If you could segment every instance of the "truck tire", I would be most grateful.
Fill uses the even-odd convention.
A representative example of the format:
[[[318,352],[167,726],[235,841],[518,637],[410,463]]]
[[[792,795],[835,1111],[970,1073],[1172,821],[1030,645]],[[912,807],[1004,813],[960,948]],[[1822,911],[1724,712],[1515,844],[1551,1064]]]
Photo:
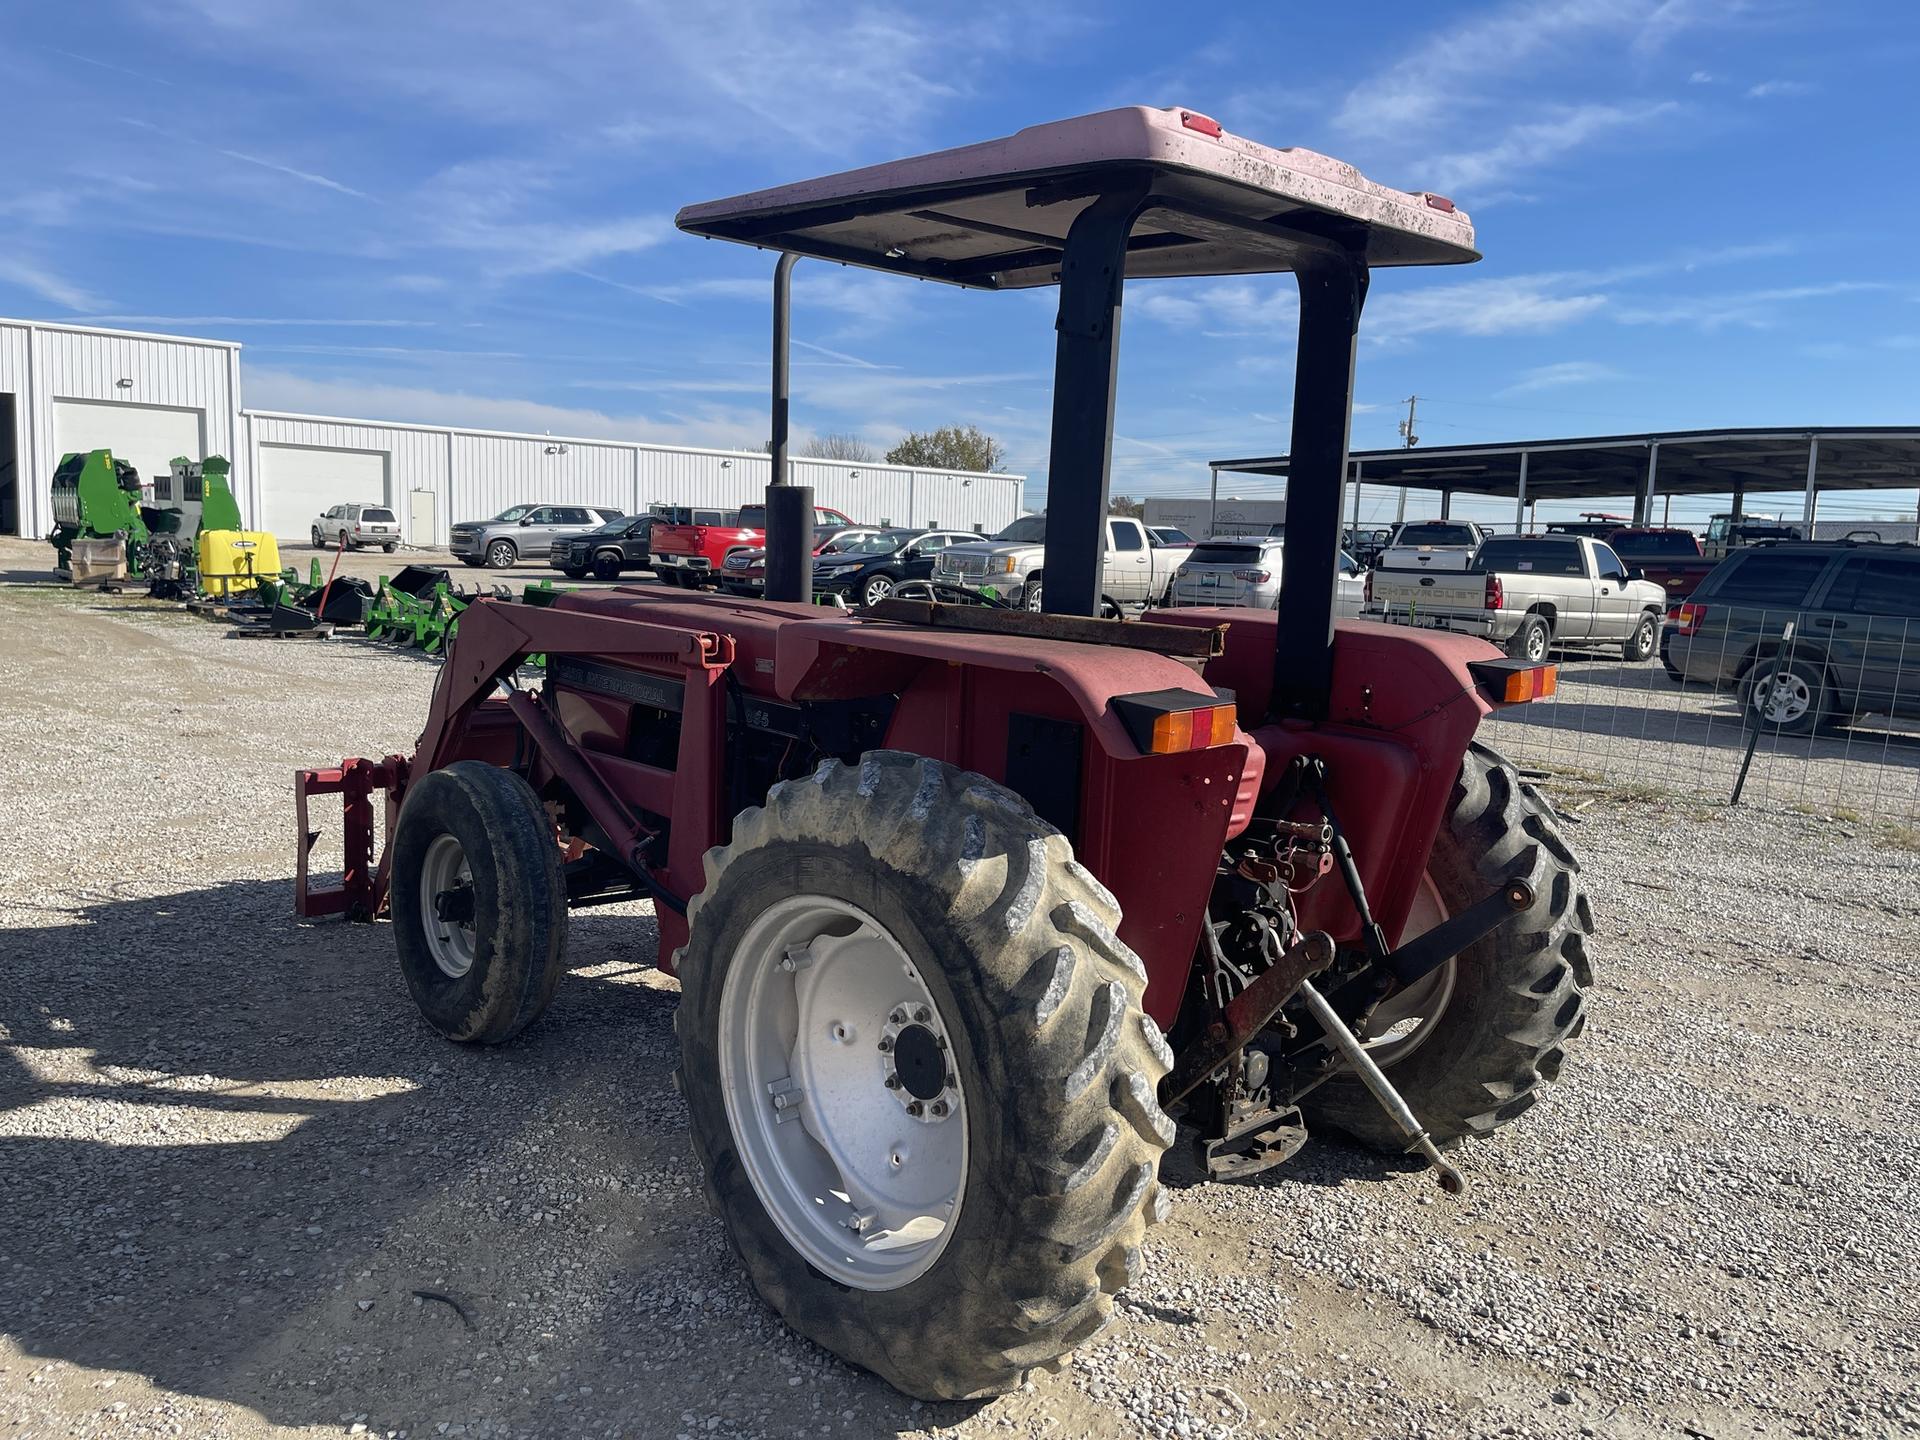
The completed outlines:
[[[591,568],[594,577],[602,581],[617,580],[622,572],[622,561],[617,554],[603,552],[593,557]]]
[[[1757,661],[1739,683],[1738,693],[1744,724],[1768,733],[1798,736],[1810,734],[1836,719],[1834,697],[1824,667],[1806,660],[1776,656]]]
[[[1508,655],[1537,664],[1545,662],[1551,647],[1551,627],[1543,616],[1530,613],[1522,618],[1520,625],[1509,639],[1506,648]]]
[[[519,560],[517,547],[512,540],[498,539],[487,544],[485,552],[486,563],[493,568],[513,568]]]
[[[915,1397],[948,1401],[1003,1393],[1096,1334],[1111,1318],[1114,1295],[1133,1277],[1146,1228],[1165,1210],[1156,1168],[1175,1131],[1155,1097],[1172,1055],[1141,1004],[1146,978],[1141,962],[1113,933],[1120,916],[1112,896],[1073,858],[1069,842],[1010,790],[931,758],[876,750],[852,766],[828,760],[808,780],[784,782],[734,820],[732,843],[706,853],[706,886],[689,908],[690,941],[680,952],[679,1081],[710,1200],[759,1294],[795,1331]]]
[[[1022,605],[1025,610],[1037,613],[1041,611],[1043,606],[1043,576],[1035,575],[1028,579],[1023,590]]]
[[[1652,657],[1658,645],[1660,622],[1658,615],[1652,612],[1645,612],[1638,620],[1633,631],[1622,646],[1623,658],[1630,663],[1642,663]]]
[[[391,911],[400,967],[421,1014],[446,1038],[467,1043],[498,1043],[513,1037],[534,1021],[548,1005],[560,974],[567,927],[566,895],[558,845],[544,809],[528,782],[518,774],[481,761],[461,761],[425,775],[410,786],[394,831]],[[441,894],[468,891],[467,924],[447,915]]]
[[[1398,1041],[1391,1039],[1397,1016],[1390,996],[1362,1035],[1385,1072],[1442,1149],[1491,1132],[1517,1118],[1535,1103],[1541,1083],[1559,1078],[1567,1044],[1585,1029],[1585,994],[1594,982],[1588,946],[1594,923],[1576,859],[1545,802],[1491,748],[1475,743],[1463,759],[1445,826],[1437,837],[1427,876],[1442,913],[1457,913],[1511,879],[1526,878],[1535,890],[1534,906],[1435,972],[1429,998],[1439,1004]],[[1327,1081],[1300,1102],[1310,1126],[1324,1127],[1385,1150],[1404,1151],[1406,1139],[1351,1073]]]

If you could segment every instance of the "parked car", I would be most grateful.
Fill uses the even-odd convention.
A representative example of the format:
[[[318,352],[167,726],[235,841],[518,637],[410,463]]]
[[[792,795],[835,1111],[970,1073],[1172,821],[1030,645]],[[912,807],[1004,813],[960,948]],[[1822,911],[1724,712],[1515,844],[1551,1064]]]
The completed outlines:
[[[1393,531],[1389,528],[1348,527],[1343,533],[1343,549],[1364,567],[1370,567],[1390,542]]]
[[[1474,552],[1490,532],[1472,521],[1430,520],[1401,524],[1375,561],[1376,568],[1427,571],[1464,571],[1468,569]]]
[[[1611,542],[1610,538],[1614,533],[1633,526],[1632,517],[1604,512],[1581,512],[1580,519],[1573,521],[1559,521],[1548,523],[1545,531],[1550,534],[1571,534]]]
[[[1871,712],[1903,719],[1920,718],[1920,545],[1798,541],[1767,544],[1730,553],[1674,612],[1662,641],[1662,657],[1672,678],[1736,690],[1746,722],[1790,734],[1803,734]]]
[[[1744,514],[1738,517],[1722,512],[1710,517],[1704,548],[1709,557],[1720,559],[1735,549],[1771,541],[1796,541],[1808,538],[1802,526],[1781,521],[1777,516],[1762,514]]]
[[[571,579],[581,579],[589,573],[601,580],[617,579],[623,572],[643,570],[648,567],[649,537],[655,519],[651,514],[636,517],[620,516],[583,535],[563,535],[552,542],[549,553],[550,565]]]
[[[1554,646],[1618,645],[1628,661],[1644,661],[1654,654],[1667,598],[1661,586],[1638,578],[1606,543],[1571,534],[1491,536],[1478,547],[1467,572],[1416,573],[1380,568],[1369,574],[1368,608],[1390,622],[1478,635],[1531,662],[1543,661]]]
[[[1159,525],[1148,525],[1146,528],[1152,544],[1157,547],[1192,547],[1197,543],[1187,532],[1175,526]]]
[[[1675,527],[1627,527],[1615,530],[1605,537],[1607,543],[1631,567],[1637,567],[1646,579],[1664,586],[1670,603],[1689,595],[1714,567],[1717,562],[1704,554],[1699,538],[1691,530]]]
[[[814,563],[813,582],[815,593],[838,594],[857,604],[870,605],[888,597],[903,580],[932,578],[938,556],[951,545],[970,543],[980,538],[967,532],[905,528],[876,531],[820,554]]]
[[[727,555],[718,574],[717,587],[727,593],[745,596],[757,596],[764,592],[766,551],[763,547],[750,550],[735,550]],[[816,532],[814,552],[816,557],[837,552],[865,538],[881,533],[877,527],[849,526],[835,529],[823,537]]]
[[[654,573],[670,583],[697,589],[716,582],[728,555],[739,550],[765,550],[765,504],[755,504],[724,512],[694,512],[685,522],[675,517],[667,523],[656,523],[650,540]],[[815,507],[814,528],[816,538],[855,523],[847,515],[827,507]]]
[[[396,550],[401,540],[400,526],[394,511],[385,505],[365,504],[343,504],[332,507],[315,520],[311,527],[311,540],[314,548],[332,548],[343,543],[350,549],[377,545],[390,554]]]
[[[966,586],[1005,603],[1035,611],[1042,609],[1045,559],[1045,516],[1031,514],[1013,522],[994,537],[948,547],[938,558],[933,575],[943,582]],[[1129,517],[1109,516],[1102,579],[1102,607],[1111,613],[1137,610],[1161,601],[1170,589],[1172,575],[1191,552],[1180,546],[1153,546],[1143,522]]]
[[[553,540],[587,533],[623,515],[623,511],[610,506],[550,505],[522,505],[513,506],[486,521],[458,523],[451,528],[449,550],[466,565],[511,568],[524,558],[550,558]]]
[[[1256,537],[1241,539],[1222,539],[1200,543],[1175,573],[1170,600],[1171,606],[1225,606],[1277,609],[1280,593],[1284,539]],[[1342,551],[1336,582],[1335,615],[1353,619],[1361,614],[1364,596],[1364,569],[1350,553]]]

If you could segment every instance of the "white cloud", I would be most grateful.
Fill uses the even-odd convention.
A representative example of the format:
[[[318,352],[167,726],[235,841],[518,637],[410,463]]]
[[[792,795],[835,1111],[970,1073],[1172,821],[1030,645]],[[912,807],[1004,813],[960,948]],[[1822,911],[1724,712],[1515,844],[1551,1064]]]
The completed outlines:
[[[1757,99],[1802,97],[1815,93],[1817,87],[1805,81],[1777,79],[1753,84],[1746,92],[1748,98]]]
[[[99,308],[108,303],[91,291],[52,272],[24,260],[0,258],[0,282],[28,291],[43,300],[72,311],[85,311]]]
[[[372,199],[364,192],[321,174],[304,170],[278,162],[236,150],[214,147],[218,154],[294,178],[306,183],[359,199]]]
[[[1710,332],[1733,326],[1755,329],[1768,328],[1778,321],[1782,308],[1803,301],[1885,290],[1889,287],[1879,282],[1838,281],[1819,284],[1667,298],[1618,309],[1615,316],[1623,323],[1654,325],[1691,325]]]
[[[1623,374],[1612,366],[1593,361],[1564,361],[1538,366],[1525,371],[1516,382],[1497,392],[1497,397],[1513,396],[1544,390],[1601,383],[1625,378]]]
[[[1701,69],[1695,69],[1688,77],[1688,83],[1694,85],[1710,85],[1718,83],[1718,77],[1708,71]]]
[[[765,407],[708,407],[657,413],[616,413],[598,408],[564,406],[524,399],[332,378],[316,378],[285,371],[250,367],[247,375],[248,401],[259,408],[387,420],[601,438],[753,449],[763,445],[768,425]]]
[[[1550,333],[1603,310],[1610,303],[1604,293],[1563,291],[1566,277],[1548,275],[1493,278],[1373,295],[1362,323],[1362,336],[1381,343],[1400,343],[1428,333],[1475,336]]]
[[[1336,126],[1357,136],[1388,139],[1435,127],[1482,102],[1489,89],[1560,60],[1584,57],[1597,40],[1622,38],[1643,43],[1661,43],[1680,29],[1703,22],[1738,6],[1657,3],[1653,0],[1520,0],[1421,38],[1406,57],[1357,84],[1347,95],[1335,117]]]
[[[1547,118],[1516,124],[1485,148],[1439,155],[1431,161],[1434,187],[1447,191],[1464,191],[1507,181],[1514,175],[1546,167],[1563,155],[1617,132],[1638,128],[1672,117],[1681,107],[1671,101],[1631,105],[1589,104],[1561,109]]]
[[[116,325],[162,325],[204,327],[322,327],[359,328],[431,328],[437,322],[394,318],[356,319],[333,317],[272,317],[217,315],[114,314],[92,313],[82,317],[89,323]]]

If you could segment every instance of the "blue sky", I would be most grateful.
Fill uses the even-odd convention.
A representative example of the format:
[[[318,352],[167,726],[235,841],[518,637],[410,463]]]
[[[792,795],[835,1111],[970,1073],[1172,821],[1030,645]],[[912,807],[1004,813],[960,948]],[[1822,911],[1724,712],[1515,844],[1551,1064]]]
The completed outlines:
[[[1356,448],[1392,445],[1405,396],[1417,393],[1427,444],[1717,425],[1913,422],[1920,367],[1920,190],[1914,183],[1920,12],[1904,5],[1777,0],[1547,0],[1538,4],[1200,7],[1162,4],[936,5],[567,0],[512,6],[421,0],[106,0],[15,9],[4,59],[15,126],[0,223],[0,313],[242,339],[247,404],[354,415],[756,448],[764,439],[768,255],[678,235],[670,219],[681,204],[1009,132],[1021,125],[1122,104],[1186,104],[1250,138],[1337,154],[1386,184],[1447,192],[1474,215],[1486,260],[1471,268],[1376,275],[1357,380]],[[802,431],[855,431],[883,448],[907,429],[970,421],[1000,436],[1043,500],[1052,297],[971,294],[807,262],[796,278],[795,422]],[[1209,457],[1284,451],[1294,323],[1288,280],[1139,283],[1128,290],[1114,490],[1134,495],[1203,492]],[[1908,496],[1823,501],[1823,515],[1912,507]]]

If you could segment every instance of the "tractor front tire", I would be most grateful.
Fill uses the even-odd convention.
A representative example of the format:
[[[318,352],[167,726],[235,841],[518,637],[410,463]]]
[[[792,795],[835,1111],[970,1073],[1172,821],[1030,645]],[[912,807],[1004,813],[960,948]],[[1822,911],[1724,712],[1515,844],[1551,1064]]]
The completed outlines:
[[[1456,914],[1513,879],[1526,879],[1536,895],[1532,907],[1457,956],[1439,1013],[1419,1018],[1428,1033],[1378,1055],[1383,1070],[1442,1149],[1488,1133],[1519,1117],[1537,1101],[1540,1084],[1558,1079],[1568,1044],[1584,1030],[1586,994],[1594,982],[1588,946],[1594,923],[1577,860],[1544,800],[1492,749],[1475,743],[1462,761],[1445,827],[1436,840],[1428,874],[1444,910]],[[1310,1125],[1338,1131],[1382,1150],[1405,1151],[1408,1142],[1356,1077],[1348,1072],[1324,1083],[1300,1102]]]
[[[1139,959],[1114,935],[1119,910],[1111,895],[1073,858],[1069,842],[1020,798],[984,778],[930,758],[871,751],[856,766],[827,761],[809,779],[784,782],[734,820],[732,843],[705,855],[706,886],[689,908],[690,941],[680,953],[680,1083],[709,1197],[760,1296],[795,1330],[911,1396],[947,1401],[1001,1394],[1056,1361],[1111,1320],[1114,1295],[1134,1277],[1147,1226],[1163,1213],[1158,1162],[1175,1132],[1156,1100],[1172,1056],[1141,1002],[1147,979]],[[871,1252],[860,1232],[876,1224],[864,1198],[890,1195],[887,1172],[925,1187],[910,1212],[872,1200],[881,1217]],[[877,973],[845,968],[856,956],[883,956]],[[791,1105],[799,1123],[778,1126],[774,1107]],[[900,1024],[930,1026],[913,1044]]]
[[[531,786],[518,774],[481,761],[461,761],[423,776],[409,787],[393,836],[391,912],[401,969],[419,1010],[436,1031],[460,1043],[499,1043],[521,1032],[546,1009],[561,971],[568,915],[560,854],[548,816]]]

